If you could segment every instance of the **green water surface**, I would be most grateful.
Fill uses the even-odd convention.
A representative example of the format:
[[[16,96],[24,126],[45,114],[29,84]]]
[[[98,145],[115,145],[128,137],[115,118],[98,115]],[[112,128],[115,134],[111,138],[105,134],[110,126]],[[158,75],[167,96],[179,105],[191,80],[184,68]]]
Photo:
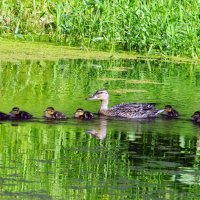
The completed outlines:
[[[90,60],[60,60],[56,62],[40,61],[23,61],[14,63],[0,62],[0,92],[1,100],[0,111],[8,113],[15,105],[35,115],[36,119],[29,121],[2,121],[0,125],[0,199],[71,199],[86,200],[101,199],[106,200],[115,199],[168,199],[200,199],[200,127],[188,120],[195,110],[200,110],[200,66],[188,64],[178,64],[155,61],[117,60],[104,61]],[[80,107],[93,112],[98,112],[99,102],[84,100],[98,89],[108,89],[110,96],[110,106],[124,102],[157,102],[157,108],[163,108],[165,104],[170,104],[180,112],[180,119],[167,120],[161,118],[153,120],[133,120],[96,118],[91,121],[80,121],[72,118],[74,111]],[[65,113],[71,118],[66,121],[47,122],[42,118],[44,109],[51,105],[56,109]]]

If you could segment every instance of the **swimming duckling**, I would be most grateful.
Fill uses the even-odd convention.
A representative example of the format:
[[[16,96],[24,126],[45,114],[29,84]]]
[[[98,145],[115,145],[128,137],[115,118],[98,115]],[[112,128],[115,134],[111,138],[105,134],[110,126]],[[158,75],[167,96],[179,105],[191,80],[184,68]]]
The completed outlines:
[[[85,110],[81,108],[78,108],[74,114],[74,118],[86,120],[92,120],[90,119],[94,118],[94,116],[91,112],[87,111],[83,111]]]
[[[62,113],[63,112],[57,111],[52,107],[48,107],[45,111],[45,118],[50,119],[67,119],[69,118]]]
[[[9,115],[2,112],[0,112],[0,120],[5,120],[9,119],[10,116]]]
[[[105,90],[99,90],[90,97],[86,99],[91,100],[100,100],[101,102],[99,113],[101,115],[117,117],[121,117],[125,118],[136,119],[155,118],[160,112],[163,112],[163,110],[160,111],[160,110],[155,109],[154,104],[148,103],[127,103],[119,104],[113,107],[109,108],[108,107],[109,99],[109,95],[107,91]]]
[[[200,111],[198,111],[194,112],[195,113],[191,116],[191,120],[196,123],[200,123]]]
[[[29,113],[25,111],[21,111],[18,107],[13,107],[11,112],[10,113],[10,118],[13,119],[31,119],[32,117],[33,116]]]
[[[178,118],[179,114],[174,108],[173,109],[171,105],[166,105],[164,109],[164,110],[161,115],[162,115],[168,118]]]

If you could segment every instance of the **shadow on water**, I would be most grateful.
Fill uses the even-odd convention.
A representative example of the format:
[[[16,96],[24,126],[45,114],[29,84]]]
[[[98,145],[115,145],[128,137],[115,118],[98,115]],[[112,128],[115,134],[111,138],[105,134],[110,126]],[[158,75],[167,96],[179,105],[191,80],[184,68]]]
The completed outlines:
[[[1,87],[0,92],[2,99],[1,108],[3,112],[9,112],[12,107],[17,106],[32,113],[37,119],[25,121],[1,121],[0,126],[0,198],[11,199],[15,198],[26,199],[135,199],[198,199],[200,186],[199,156],[200,152],[200,128],[188,120],[193,112],[199,109],[199,101],[200,67],[193,65],[163,63],[143,61],[98,61],[68,60],[55,62],[39,62],[1,63],[0,76]],[[99,102],[90,102],[83,100],[99,88],[107,88],[110,92],[110,105],[125,102],[155,102],[160,109],[167,104],[171,104],[181,113],[181,119],[128,120],[98,117],[90,121],[72,119],[73,112],[80,107],[96,113],[99,107]],[[47,106],[52,106],[72,117],[65,121],[46,121],[42,119],[43,111]]]

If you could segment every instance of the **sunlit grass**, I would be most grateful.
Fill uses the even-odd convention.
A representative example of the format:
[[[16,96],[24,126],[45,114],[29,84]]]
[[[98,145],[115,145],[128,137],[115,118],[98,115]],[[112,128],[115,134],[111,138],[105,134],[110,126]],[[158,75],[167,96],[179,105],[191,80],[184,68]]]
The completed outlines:
[[[120,50],[136,51],[141,53],[165,55],[176,55],[196,57],[200,55],[199,48],[199,31],[200,27],[199,12],[199,0],[167,1],[162,1],[158,0],[152,1],[131,1],[123,0],[111,1],[107,0],[101,1],[96,1],[62,0],[58,2],[53,0],[43,1],[20,1],[4,0],[0,2],[0,36],[33,41],[47,41],[79,47],[84,50],[91,48],[113,51]]]

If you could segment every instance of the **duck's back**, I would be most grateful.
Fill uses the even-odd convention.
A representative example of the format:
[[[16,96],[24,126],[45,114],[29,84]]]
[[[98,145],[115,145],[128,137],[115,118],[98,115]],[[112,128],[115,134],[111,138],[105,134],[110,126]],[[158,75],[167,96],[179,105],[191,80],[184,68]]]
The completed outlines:
[[[54,118],[57,119],[67,119],[67,116],[61,112],[59,111],[55,111],[54,114]]]
[[[134,119],[143,118],[152,118],[156,117],[156,112],[157,114],[158,110],[156,110],[154,106],[156,104],[142,103],[122,103],[124,104],[119,104],[107,110],[105,114],[108,116],[111,116],[122,117]]]
[[[91,112],[87,111],[84,111],[83,118],[84,119],[90,120],[94,118],[94,116]]]
[[[32,117],[33,116],[29,113],[25,111],[20,111],[18,117],[16,118],[23,119],[31,119]]]
[[[0,112],[0,120],[4,120],[9,119],[9,115],[2,112]]]

